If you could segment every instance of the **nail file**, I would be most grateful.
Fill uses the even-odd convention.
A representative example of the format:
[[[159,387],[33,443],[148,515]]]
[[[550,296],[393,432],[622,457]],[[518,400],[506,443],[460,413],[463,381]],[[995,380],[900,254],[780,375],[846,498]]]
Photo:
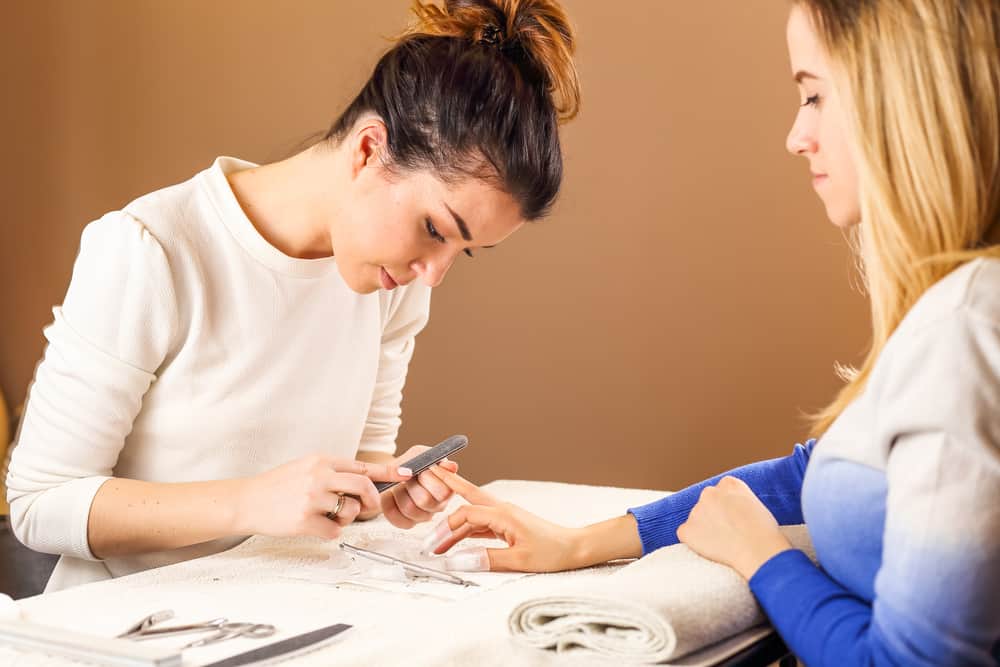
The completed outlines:
[[[445,458],[461,450],[468,445],[468,438],[463,435],[454,435],[431,448],[412,458],[399,464],[397,464],[411,469],[414,477]],[[381,482],[374,485],[380,493],[394,486],[400,482]]]
[[[205,665],[202,667],[236,667],[271,659],[309,647],[335,636],[352,627],[347,624],[335,624],[276,642]]]

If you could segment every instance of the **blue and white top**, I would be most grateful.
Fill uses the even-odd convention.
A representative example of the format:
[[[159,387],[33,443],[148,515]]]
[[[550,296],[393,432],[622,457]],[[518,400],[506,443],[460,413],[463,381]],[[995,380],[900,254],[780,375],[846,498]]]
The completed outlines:
[[[749,579],[750,588],[789,648],[810,667],[865,665],[1000,665],[1000,260],[979,259],[958,268],[924,294],[888,341],[861,396],[849,405],[818,442],[797,445],[790,456],[749,465],[727,473],[743,479],[783,525],[806,523],[821,566],[817,567],[799,550],[789,550],[772,557]],[[684,522],[704,486],[716,483],[722,475],[630,512],[637,518],[644,554],[678,541],[675,529]]]

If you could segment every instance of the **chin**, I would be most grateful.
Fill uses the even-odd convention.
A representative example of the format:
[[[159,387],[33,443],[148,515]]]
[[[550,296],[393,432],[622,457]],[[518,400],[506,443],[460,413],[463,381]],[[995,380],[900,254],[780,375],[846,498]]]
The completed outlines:
[[[857,207],[852,206],[850,207],[838,206],[828,203],[825,208],[829,221],[835,226],[842,229],[848,229],[860,223],[861,219],[860,212]]]
[[[382,287],[378,284],[372,284],[358,279],[357,275],[353,273],[349,274],[343,270],[342,266],[339,263],[337,267],[343,280],[352,291],[363,295],[375,292]]]

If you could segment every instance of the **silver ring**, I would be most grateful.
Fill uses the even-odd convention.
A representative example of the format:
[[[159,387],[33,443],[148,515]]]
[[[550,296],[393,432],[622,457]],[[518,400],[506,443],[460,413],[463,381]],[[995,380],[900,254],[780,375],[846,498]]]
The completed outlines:
[[[335,509],[331,511],[326,513],[326,517],[331,520],[335,520],[340,511],[342,510],[345,503],[345,498],[344,494],[338,493],[338,501]]]

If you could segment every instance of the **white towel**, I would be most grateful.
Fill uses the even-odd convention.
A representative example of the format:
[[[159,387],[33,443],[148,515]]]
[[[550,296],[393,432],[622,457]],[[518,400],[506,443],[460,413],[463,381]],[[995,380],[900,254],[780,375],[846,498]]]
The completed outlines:
[[[657,663],[676,659],[764,623],[766,619],[744,579],[730,568],[700,557],[683,544],[660,549],[596,581],[580,582],[524,601],[515,608],[509,618],[510,631],[517,641],[534,647],[636,663]],[[793,545],[815,558],[805,526],[782,527]]]

